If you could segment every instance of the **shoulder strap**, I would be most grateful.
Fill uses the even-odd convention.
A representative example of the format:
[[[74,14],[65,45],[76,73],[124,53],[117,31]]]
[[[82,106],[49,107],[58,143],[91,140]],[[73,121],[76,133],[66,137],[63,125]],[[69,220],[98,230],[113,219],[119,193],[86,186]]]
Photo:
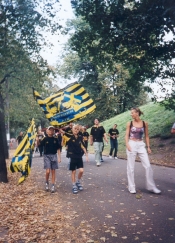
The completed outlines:
[[[145,131],[146,133],[145,129],[146,131],[145,126],[146,128],[145,122],[144,120],[143,122],[144,132],[146,135]]]
[[[130,130],[133,125],[131,120],[130,125]]]
[[[144,120],[143,122],[143,126],[145,129],[146,126]]]

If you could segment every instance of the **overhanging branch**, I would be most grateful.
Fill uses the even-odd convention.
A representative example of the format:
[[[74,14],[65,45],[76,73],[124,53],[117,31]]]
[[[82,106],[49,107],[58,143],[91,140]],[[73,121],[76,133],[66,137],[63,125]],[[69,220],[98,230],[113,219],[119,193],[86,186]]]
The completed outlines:
[[[14,72],[16,71],[12,71],[4,75],[3,79],[0,81],[0,84],[4,83],[8,77],[10,77],[13,72]]]

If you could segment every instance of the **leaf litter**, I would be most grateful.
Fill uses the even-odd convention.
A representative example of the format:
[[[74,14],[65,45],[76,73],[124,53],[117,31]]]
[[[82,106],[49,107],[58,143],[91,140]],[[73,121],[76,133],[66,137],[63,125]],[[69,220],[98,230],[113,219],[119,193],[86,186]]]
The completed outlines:
[[[23,184],[17,185],[16,183],[20,173],[8,174],[9,183],[1,183],[0,190],[1,197],[0,202],[1,207],[0,214],[1,221],[0,222],[0,243],[16,243],[20,242],[31,243],[45,242],[58,243],[72,243],[74,242],[79,243],[94,242],[91,235],[91,229],[90,225],[82,221],[79,227],[75,228],[71,223],[74,218],[78,216],[77,212],[73,211],[67,214],[63,212],[61,203],[58,191],[52,194],[41,189],[41,184],[35,180],[36,176],[40,177],[41,181],[43,180],[43,174],[32,171],[30,176],[25,180]],[[70,207],[70,202],[67,203]]]

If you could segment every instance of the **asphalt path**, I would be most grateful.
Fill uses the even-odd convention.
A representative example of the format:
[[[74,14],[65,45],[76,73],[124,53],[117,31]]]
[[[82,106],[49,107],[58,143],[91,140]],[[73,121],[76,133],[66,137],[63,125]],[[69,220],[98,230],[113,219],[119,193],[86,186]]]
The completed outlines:
[[[175,169],[162,166],[152,165],[154,173],[154,178],[157,186],[162,192],[160,196],[149,192],[145,189],[145,172],[140,162],[136,162],[135,169],[135,178],[137,194],[130,194],[127,189],[126,160],[120,159],[116,160],[103,156],[104,161],[100,167],[95,166],[94,154],[89,154],[89,162],[85,162],[85,156],[83,157],[84,161],[84,173],[82,181],[84,190],[75,195],[72,192],[72,186],[70,172],[67,168],[68,163],[65,152],[62,152],[62,161],[56,173],[56,193],[61,201],[63,206],[63,210],[67,214],[74,212],[75,216],[71,223],[77,228],[83,224],[90,227],[91,238],[96,240],[91,242],[126,243],[138,242],[141,243],[155,243],[160,242],[171,243],[175,243]],[[36,154],[33,160],[33,167],[39,167],[42,171],[43,165],[43,158]],[[40,185],[44,191],[44,172],[43,175],[43,181]]]

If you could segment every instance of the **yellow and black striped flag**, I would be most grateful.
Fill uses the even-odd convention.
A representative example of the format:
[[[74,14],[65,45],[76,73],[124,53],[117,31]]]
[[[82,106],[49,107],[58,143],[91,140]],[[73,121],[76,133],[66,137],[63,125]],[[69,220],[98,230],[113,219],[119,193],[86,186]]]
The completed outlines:
[[[58,127],[60,127],[66,125],[67,123],[81,119],[94,111],[96,107],[93,101],[89,96],[89,95],[86,91],[82,86],[82,85],[76,82],[74,83],[69,85],[64,88],[65,89],[60,90],[55,94],[45,99],[42,99],[42,98],[36,90],[33,90],[34,97],[37,102],[40,106],[48,119],[51,125]]]
[[[10,169],[11,172],[21,172],[22,174],[18,182],[18,184],[19,184],[25,180],[26,178],[30,173],[31,169],[32,157],[32,153],[34,149],[34,145],[36,136],[36,131],[34,119],[32,119],[31,123],[21,142],[18,146],[15,152],[11,162]]]

